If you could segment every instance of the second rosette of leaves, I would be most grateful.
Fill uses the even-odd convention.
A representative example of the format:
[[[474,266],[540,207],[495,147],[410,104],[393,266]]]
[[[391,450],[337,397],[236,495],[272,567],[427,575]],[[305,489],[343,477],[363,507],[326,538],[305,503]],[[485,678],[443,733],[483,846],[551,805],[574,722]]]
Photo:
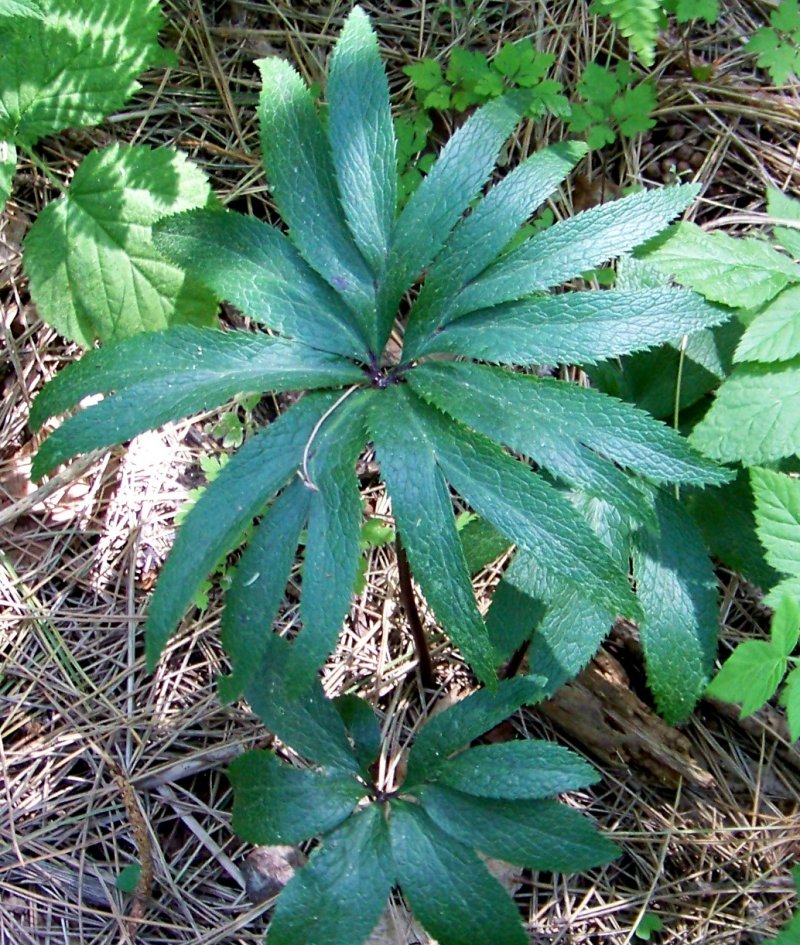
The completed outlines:
[[[287,699],[285,674],[291,660],[291,645],[273,635],[264,664],[248,688],[248,699],[265,724],[315,767],[303,770],[282,763],[269,751],[251,751],[233,761],[229,772],[234,787],[233,828],[241,837],[257,844],[294,844],[322,835],[322,843],[282,892],[269,925],[268,945],[357,945],[369,936],[385,907],[392,888],[398,885],[418,920],[441,945],[467,945],[487,941],[503,945],[524,945],[528,940],[515,905],[475,852],[523,867],[554,871],[579,870],[611,862],[619,851],[578,812],[552,799],[555,794],[596,783],[593,768],[568,749],[544,741],[522,740],[468,747],[470,743],[523,705],[541,699],[542,690],[533,678],[520,678],[499,683],[494,692],[484,688],[434,717],[421,729],[409,753],[405,781],[389,792],[376,787],[374,773],[381,746],[380,728],[369,704],[351,695],[329,702],[317,680],[300,699]]]
[[[147,625],[147,661],[152,668],[202,580],[260,516],[229,593],[221,634],[234,671],[220,685],[227,700],[246,688],[266,649],[302,532],[306,536],[300,621],[285,669],[290,693],[302,693],[334,646],[349,608],[358,565],[362,508],[355,462],[371,441],[414,575],[433,612],[481,680],[494,683],[497,655],[478,607],[454,518],[450,489],[516,547],[515,587],[541,600],[552,619],[537,630],[556,665],[550,684],[587,661],[618,614],[640,621],[650,677],[660,707],[670,719],[685,716],[705,685],[714,655],[717,627],[713,573],[689,519],[660,485],[720,483],[727,474],[692,450],[676,432],[637,409],[599,392],[528,372],[535,364],[586,363],[642,349],[722,322],[729,313],[686,289],[667,287],[553,293],[549,291],[653,237],[685,208],[698,192],[693,185],[642,192],[564,220],[507,250],[511,239],[586,152],[583,144],[563,143],[535,153],[495,185],[485,188],[524,105],[512,92],[476,110],[451,138],[417,191],[397,214],[396,146],[387,79],[367,16],[357,8],[350,14],[331,58],[324,117],[300,75],[282,58],[262,60],[261,136],[268,181],[289,233],[238,213],[209,209],[187,211],[155,226],[157,247],[215,294],[237,306],[270,333],[178,327],[91,352],[49,384],[33,406],[34,426],[94,393],[105,395],[50,434],[35,459],[38,477],[77,453],[123,441],[146,429],[219,405],[242,391],[313,390],[242,445],[197,503],[181,528],[151,600]],[[563,608],[566,600],[593,619],[590,633]],[[631,589],[628,570],[632,542],[639,598]]]

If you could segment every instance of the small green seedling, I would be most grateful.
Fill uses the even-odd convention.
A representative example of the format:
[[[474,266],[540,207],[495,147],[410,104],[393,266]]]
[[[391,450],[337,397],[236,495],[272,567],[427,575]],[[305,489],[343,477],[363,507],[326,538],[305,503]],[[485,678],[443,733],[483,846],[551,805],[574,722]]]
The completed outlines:
[[[579,99],[573,102],[568,125],[570,131],[585,136],[588,146],[593,150],[615,142],[618,135],[633,137],[654,127],[656,121],[650,117],[657,104],[655,85],[648,80],[638,82],[629,64],[620,60],[613,69],[605,68],[594,62],[587,64],[577,88]]]
[[[641,918],[637,924],[634,934],[636,938],[645,941],[650,941],[654,932],[660,932],[663,928],[663,923],[660,917],[654,913],[647,912]]]
[[[745,48],[750,52],[756,54],[758,66],[768,71],[773,82],[778,86],[784,86],[791,77],[800,74],[800,10],[797,0],[783,0],[770,14],[770,25],[758,29],[748,41]]]

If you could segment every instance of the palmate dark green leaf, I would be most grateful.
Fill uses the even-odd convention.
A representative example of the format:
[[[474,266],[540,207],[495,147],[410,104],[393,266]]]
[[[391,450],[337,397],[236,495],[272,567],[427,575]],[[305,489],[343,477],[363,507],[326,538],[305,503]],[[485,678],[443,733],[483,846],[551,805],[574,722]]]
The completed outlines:
[[[234,791],[234,800],[231,825],[234,832],[243,839],[253,844],[296,844],[331,830],[351,814],[357,803],[367,792],[367,787],[349,775],[341,772],[323,773],[295,768],[280,762],[271,751],[249,751],[233,760],[229,767],[229,775]]]
[[[396,314],[397,306],[403,294],[442,248],[450,232],[491,174],[502,145],[521,116],[524,106],[521,100],[512,94],[494,100],[478,109],[448,141],[435,164],[408,202],[395,225],[384,279],[379,293],[379,342],[382,347],[391,330]]]
[[[640,529],[635,535],[633,553],[633,569],[644,617],[640,624],[641,639],[646,661],[648,681],[659,711],[670,724],[685,720],[706,686],[713,665],[719,628],[719,616],[716,578],[704,545],[687,512],[668,494],[662,491],[657,496],[658,533]]]
[[[151,601],[146,626],[147,633],[146,650],[148,668],[152,671],[166,643],[200,584],[224,554],[233,548],[255,516],[261,513],[270,499],[296,471],[302,460],[304,448],[318,420],[335,400],[331,394],[308,395],[274,422],[248,439],[220,472],[191,510],[178,533],[172,551],[164,564]]]
[[[230,675],[218,678],[218,692],[222,702],[231,702],[237,698],[258,669],[267,647],[273,624],[284,596],[285,588],[296,555],[300,534],[306,523],[312,493],[301,479],[296,478],[275,500],[256,529],[236,568],[221,619],[221,641],[234,669]]]
[[[663,288],[627,291],[605,290],[567,293],[553,296],[541,296],[475,311],[450,322],[421,349],[423,353],[452,353],[499,363],[525,365],[548,363],[592,364],[602,359],[644,349],[721,323],[731,318],[732,310],[713,305],[687,289]]]
[[[636,619],[639,609],[625,574],[611,559],[566,499],[528,466],[513,458],[489,439],[450,422],[441,413],[410,394],[405,393],[406,410],[415,414],[424,425],[439,464],[447,479],[469,505],[515,543],[532,554],[550,570],[558,572],[566,583],[591,594],[598,603],[620,614],[626,614]]]
[[[256,334],[181,326],[165,332],[139,334],[116,345],[88,352],[81,361],[61,372],[38,397],[30,418],[35,428],[50,416],[67,409],[89,394],[114,392],[99,403],[85,409],[67,421],[48,437],[35,457],[32,474],[37,479],[71,456],[127,440],[139,433],[221,404],[242,391],[291,390],[339,385],[361,381],[364,375],[356,365],[339,357],[308,348],[293,341]]]
[[[532,677],[525,678],[519,677],[499,682],[494,690],[480,689],[446,710],[431,717],[420,731],[410,751],[404,788],[409,788],[435,776],[445,763],[448,757],[514,713],[523,705],[530,705],[542,700],[540,681]]]
[[[537,152],[493,187],[468,216],[461,220],[426,275],[422,289],[413,307],[404,336],[403,359],[407,361],[416,357],[425,338],[447,320],[449,304],[466,283],[491,263],[520,227],[563,180],[571,169],[586,152],[586,146],[580,142],[565,142]]]
[[[416,792],[427,814],[443,831],[489,856],[532,869],[569,872],[583,870],[609,863],[619,855],[619,850],[612,842],[598,832],[589,819],[560,803],[547,800],[507,801],[470,796],[451,789],[430,784]]]
[[[268,729],[305,758],[325,768],[331,767],[353,774],[359,774],[359,765],[348,737],[345,725],[333,702],[326,698],[320,680],[316,679],[299,694],[289,696],[286,683],[287,670],[292,660],[292,648],[290,643],[273,632],[266,635],[265,654],[244,692],[252,709]]]
[[[471,849],[441,830],[425,812],[415,805],[396,800],[391,806],[389,829],[397,880],[408,903],[427,931],[442,945],[467,945],[471,943],[492,943],[496,945],[526,945],[528,939],[512,900]]]
[[[397,181],[396,148],[387,78],[380,57],[377,38],[365,13],[356,6],[347,18],[331,58],[327,86],[328,108],[328,131],[343,210],[355,241],[377,277],[383,273],[395,214]]]
[[[292,645],[293,657],[287,671],[287,689],[294,693],[308,684],[335,645],[344,620],[349,610],[360,552],[359,543],[362,513],[359,484],[354,466],[367,438],[367,412],[376,392],[372,390],[360,390],[339,405],[319,429],[309,451],[307,468],[312,494],[310,503],[300,611],[303,628]]]
[[[435,778],[437,783],[471,795],[510,800],[529,800],[550,797],[563,792],[582,788],[596,783],[599,779],[594,769],[576,754],[561,746],[538,740],[516,740],[507,742],[476,746],[455,756],[442,765]]]
[[[402,387],[391,387],[375,399],[370,420],[370,435],[374,443],[383,478],[391,496],[393,514],[414,574],[430,606],[479,677],[486,682],[494,679],[494,661],[485,626],[479,612],[459,537],[456,529],[451,498],[443,474],[437,465],[423,421],[405,408],[408,396]]]
[[[369,345],[340,297],[305,261],[284,234],[256,218],[228,211],[198,210],[173,216],[154,226],[154,241],[157,248],[217,296],[237,306],[241,311],[278,333],[295,338],[313,348],[366,359]]]
[[[695,484],[722,484],[730,478],[730,473],[692,449],[676,431],[633,406],[591,389],[551,379],[513,373],[499,368],[458,362],[430,362],[419,365],[408,377],[413,389],[431,403],[475,429],[538,461],[537,443],[541,443],[552,456],[565,441],[572,440],[657,483],[680,482]]]
[[[533,598],[514,587],[503,578],[495,588],[489,608],[486,614],[486,624],[498,664],[509,660],[522,645],[529,641],[535,629],[541,622],[546,610],[544,602]]]
[[[372,273],[356,245],[344,219],[330,149],[309,88],[291,65],[278,57],[257,61],[262,77],[262,88],[259,105],[262,153],[273,196],[289,229],[289,235],[307,261],[346,301],[356,316],[361,332],[371,345],[376,345],[375,292]]]
[[[281,894],[270,922],[268,937],[269,945],[353,945],[366,939],[376,924],[384,907],[394,881],[388,833],[382,807],[373,804],[350,818],[324,840],[323,846],[312,854],[308,864],[297,872]]]
[[[461,292],[452,310],[451,318],[518,299],[555,286],[609,260],[628,252],[662,231],[666,225],[688,206],[698,193],[699,185],[692,184],[669,187],[639,193],[595,207],[557,224],[536,235],[487,269]]]

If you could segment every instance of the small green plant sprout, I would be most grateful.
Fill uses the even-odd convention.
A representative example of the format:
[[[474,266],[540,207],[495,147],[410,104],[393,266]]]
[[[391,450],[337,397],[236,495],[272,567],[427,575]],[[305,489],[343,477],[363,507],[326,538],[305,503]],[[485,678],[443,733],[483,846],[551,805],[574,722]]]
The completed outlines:
[[[136,863],[130,863],[122,868],[116,878],[115,883],[117,889],[122,892],[131,895],[135,893],[142,873],[142,868],[140,864]]]
[[[530,739],[468,747],[472,741],[526,704],[538,701],[543,693],[533,677],[500,682],[494,691],[482,689],[435,716],[420,730],[410,750],[402,784],[376,782],[381,742],[379,723],[367,702],[350,695],[328,702],[318,681],[299,699],[286,700],[285,673],[292,660],[290,643],[273,635],[265,660],[246,690],[251,706],[270,730],[311,764],[303,770],[290,766],[268,751],[251,751],[237,758],[228,769],[234,792],[232,827],[241,838],[256,844],[296,844],[317,836],[322,842],[281,893],[269,925],[269,945],[357,945],[370,935],[394,887],[399,887],[418,920],[441,945],[473,945],[478,942],[523,945],[529,940],[512,899],[487,870],[478,853],[536,870],[575,871],[605,864],[617,857],[618,849],[578,812],[553,799],[556,794],[583,788],[598,781],[595,771],[577,755],[555,744]]]
[[[654,244],[646,256],[649,264],[714,301],[734,308],[739,320],[746,326],[733,356],[734,368],[719,388],[711,408],[694,428],[690,440],[705,453],[721,461],[741,462],[747,466],[775,463],[800,452],[800,433],[796,405],[800,396],[800,262],[800,202],[774,189],[767,193],[767,208],[771,217],[785,225],[775,225],[770,241],[756,237],[734,238],[720,232],[707,233],[693,223],[680,223]]]
[[[766,70],[776,86],[783,86],[794,76],[800,74],[800,10],[797,0],[783,0],[770,14],[770,25],[758,29],[748,41],[745,48],[750,52],[757,55],[757,65]]]
[[[9,197],[18,151],[45,174],[62,195],[40,213],[25,240],[23,262],[39,314],[61,334],[89,348],[96,339],[109,341],[176,323],[213,324],[216,308],[215,296],[158,253],[152,242],[152,223],[170,214],[209,203],[210,189],[204,174],[173,149],[115,144],[90,153],[76,169],[68,186],[41,161],[35,147],[39,139],[67,128],[96,124],[122,106],[139,87],[135,77],[148,66],[169,64],[175,58],[157,44],[162,18],[156,0],[114,0],[100,5],[96,0],[8,0],[0,5],[0,49],[4,50],[0,79],[0,207]]]
[[[596,391],[528,372],[534,364],[587,363],[645,348],[722,322],[730,313],[685,289],[548,291],[650,239],[687,207],[698,191],[691,185],[641,192],[555,224],[503,254],[504,247],[585,153],[582,143],[559,144],[534,154],[484,193],[499,154],[528,100],[513,92],[479,107],[452,137],[422,183],[398,215],[395,142],[386,77],[368,17],[355,7],[332,54],[326,91],[328,120],[322,124],[310,91],[292,66],[278,57],[260,61],[263,85],[259,109],[265,167],[289,234],[246,215],[212,209],[191,210],[156,224],[156,247],[220,298],[227,299],[273,333],[176,326],[89,352],[55,378],[35,401],[30,420],[35,428],[94,393],[105,399],[77,412],[44,441],[35,459],[36,478],[80,452],[119,443],[148,428],[218,405],[244,391],[309,391],[270,425],[246,439],[191,511],[179,532],[150,602],[146,631],[147,664],[152,670],[202,580],[260,519],[236,571],[222,620],[222,640],[233,667],[219,691],[231,700],[247,685],[267,645],[302,531],[306,530],[300,611],[302,628],[291,642],[286,684],[297,694],[308,686],[337,641],[357,577],[363,511],[356,460],[371,441],[391,501],[395,526],[414,576],[432,611],[481,681],[496,682],[496,656],[475,597],[456,525],[450,489],[518,549],[520,584],[536,570],[535,594],[552,603],[568,596],[600,610],[609,627],[618,614],[642,620],[644,607],[655,609],[649,669],[664,663],[680,717],[703,690],[713,659],[718,620],[687,621],[657,599],[642,603],[629,585],[628,559],[613,553],[572,503],[570,490],[606,501],[638,533],[650,568],[641,585],[690,599],[701,584],[703,604],[691,613],[715,612],[715,590],[694,578],[678,591],[662,556],[673,554],[657,538],[665,483],[721,484],[729,474],[691,449],[677,433],[641,411]]]
[[[643,941],[650,941],[654,932],[660,932],[663,928],[663,922],[657,914],[650,912],[646,912],[639,920],[634,931],[635,937]]]
[[[791,657],[800,636],[800,602],[786,594],[781,600],[774,613],[769,641],[756,640],[740,643],[712,681],[707,690],[708,695],[730,702],[741,702],[741,718],[751,715],[763,706],[775,693],[786,676],[785,685],[780,701],[786,707],[790,736],[793,741],[800,737],[800,658]],[[786,675],[790,665],[794,668]]]
[[[585,136],[589,148],[593,150],[615,142],[619,133],[625,137],[633,137],[655,126],[655,121],[650,115],[658,103],[654,84],[650,80],[636,81],[636,77],[628,62],[619,61],[614,68],[606,68],[594,62],[588,63],[577,87],[579,99],[573,102],[568,125],[570,131]]]
[[[484,53],[457,48],[452,51],[445,72],[437,60],[427,58],[405,67],[404,71],[414,84],[417,100],[424,108],[441,110],[450,109],[460,112],[502,96],[511,91],[517,91],[519,106],[523,115],[537,120],[548,114],[563,118],[570,114],[570,106],[560,82],[546,76],[555,63],[555,56],[536,50],[530,39],[513,42],[504,43],[490,62]]]

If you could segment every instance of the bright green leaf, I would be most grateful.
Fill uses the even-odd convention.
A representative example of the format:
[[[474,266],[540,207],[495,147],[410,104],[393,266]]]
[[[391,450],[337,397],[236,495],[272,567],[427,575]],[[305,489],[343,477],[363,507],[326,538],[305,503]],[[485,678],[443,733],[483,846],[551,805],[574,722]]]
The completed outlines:
[[[653,932],[657,932],[663,930],[663,923],[660,917],[653,913],[648,912],[643,915],[637,924],[634,934],[637,938],[645,941],[649,941]]]
[[[780,704],[786,708],[787,722],[791,741],[794,742],[800,739],[800,666],[796,666],[787,676],[785,680],[785,685],[780,698]]]
[[[171,63],[174,57],[158,46],[157,39],[163,20],[157,0],[129,0],[123,3],[104,0],[48,0],[41,17],[15,15],[0,19],[0,47],[3,51],[3,67],[0,71],[0,136],[30,146],[40,138],[67,128],[98,124],[109,114],[123,105],[140,86],[134,79],[147,67]]]
[[[78,168],[67,191],[39,214],[25,241],[24,264],[30,279],[31,294],[43,318],[63,335],[89,348],[97,337],[105,343],[148,330],[158,330],[177,323],[214,324],[217,302],[213,295],[158,252],[152,241],[152,225],[168,214],[207,203],[210,191],[204,175],[175,150],[115,145],[89,154]]]
[[[742,703],[741,716],[745,717],[751,715],[765,704],[775,693],[786,671],[787,665],[786,659],[772,644],[765,641],[746,641],[738,646],[706,689],[706,694],[724,701]]]
[[[756,361],[769,362],[790,360],[800,356],[800,286],[792,286],[784,290],[763,309],[747,327],[739,343],[734,357],[736,361]]]
[[[0,210],[1,212],[11,192],[14,174],[16,169],[17,157],[17,153],[15,145],[11,142],[0,140]]]
[[[755,513],[758,535],[765,549],[769,563],[781,573],[789,575],[800,575],[800,480],[768,469],[759,468],[751,470],[751,479],[755,501]]]
[[[800,452],[800,412],[795,408],[800,399],[800,356],[792,360],[772,365],[752,363],[738,365],[729,378],[719,389],[710,410],[695,428],[689,438],[692,445],[719,461],[740,461],[747,465],[773,462]]]
[[[667,235],[656,240],[646,250],[645,260],[665,274],[694,289],[710,300],[734,307],[755,308],[767,302],[789,283],[800,282],[800,267],[763,240],[752,238],[731,237],[719,230],[708,234],[695,224],[684,222],[672,228]]]
[[[140,864],[136,863],[130,863],[122,868],[116,878],[115,883],[117,889],[124,893],[131,895],[135,893],[141,876],[142,868]]]
[[[790,656],[796,647],[800,633],[800,602],[787,594],[775,609],[771,626],[771,641],[776,650],[784,656]]]

